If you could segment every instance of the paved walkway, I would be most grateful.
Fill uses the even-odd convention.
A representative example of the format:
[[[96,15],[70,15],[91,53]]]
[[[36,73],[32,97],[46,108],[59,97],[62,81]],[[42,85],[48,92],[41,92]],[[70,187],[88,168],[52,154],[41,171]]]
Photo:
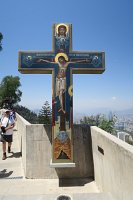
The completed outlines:
[[[22,169],[21,155],[19,151],[18,137],[16,129],[14,131],[13,137],[13,141],[11,149],[11,153],[7,153],[7,158],[6,160],[2,160],[2,145],[0,142],[0,180],[7,179],[20,179],[21,177],[21,180],[24,176],[23,167]]]
[[[73,179],[72,180],[68,179],[61,180],[55,179],[25,179],[24,177],[24,173],[22,165],[21,155],[19,151],[19,148],[17,131],[14,131],[13,140],[14,140],[12,146],[11,153],[7,153],[7,158],[6,160],[2,160],[2,144],[0,144],[0,196],[0,200],[13,200],[15,199],[19,200],[24,199],[28,200],[32,199],[32,200],[36,199],[43,200],[55,200],[61,195],[67,195],[71,197],[71,199],[76,200],[97,200],[95,199],[102,200],[107,200],[111,199],[110,194],[100,193],[94,181],[86,179],[80,180],[78,178],[79,184],[80,182],[79,186],[74,186],[74,183],[77,181]]]

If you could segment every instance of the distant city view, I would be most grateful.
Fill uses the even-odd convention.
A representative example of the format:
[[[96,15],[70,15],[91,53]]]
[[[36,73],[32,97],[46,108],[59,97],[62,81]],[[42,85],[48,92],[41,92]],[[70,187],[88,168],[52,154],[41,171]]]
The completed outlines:
[[[76,124],[80,123],[80,119],[84,117],[85,116],[92,116],[90,115],[96,116],[98,114],[105,115],[108,119],[112,119],[114,115],[116,120],[114,127],[116,131],[116,136],[120,139],[131,144],[133,144],[133,108],[129,109],[127,109],[119,111],[110,111],[107,109],[100,109],[96,111],[88,113],[89,114],[77,113],[75,111],[74,116],[74,123],[76,123]]]
[[[121,113],[118,113],[117,116],[117,120],[115,124],[115,127],[118,133],[118,137],[123,140],[131,144],[133,144],[132,139],[133,141],[133,113],[131,113],[132,108],[129,113],[127,112],[119,114]]]

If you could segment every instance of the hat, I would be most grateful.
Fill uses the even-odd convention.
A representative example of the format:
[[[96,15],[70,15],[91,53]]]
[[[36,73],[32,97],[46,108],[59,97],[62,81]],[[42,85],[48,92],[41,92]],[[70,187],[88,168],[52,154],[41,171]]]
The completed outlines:
[[[5,113],[10,112],[12,110],[6,109],[5,108]]]

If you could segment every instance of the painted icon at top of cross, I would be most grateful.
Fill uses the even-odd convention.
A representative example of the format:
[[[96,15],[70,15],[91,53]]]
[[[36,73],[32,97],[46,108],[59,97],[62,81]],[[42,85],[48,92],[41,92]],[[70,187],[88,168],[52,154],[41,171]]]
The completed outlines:
[[[55,52],[58,53],[60,52],[69,53],[70,43],[71,43],[70,38],[70,29],[68,25],[66,24],[57,24],[57,26],[56,24],[54,28],[55,34],[55,44],[54,42]]]

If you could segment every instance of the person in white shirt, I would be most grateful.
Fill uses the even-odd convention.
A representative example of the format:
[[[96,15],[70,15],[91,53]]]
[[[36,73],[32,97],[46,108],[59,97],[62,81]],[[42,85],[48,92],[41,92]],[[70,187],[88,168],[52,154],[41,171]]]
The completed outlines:
[[[0,126],[3,133],[3,136],[5,141],[3,142],[2,143],[3,156],[2,159],[5,160],[7,156],[6,155],[6,141],[8,144],[8,153],[12,152],[11,151],[11,146],[13,139],[13,128],[15,125],[14,119],[10,117],[10,110],[6,110],[4,114],[3,118],[1,118],[1,121]]]

